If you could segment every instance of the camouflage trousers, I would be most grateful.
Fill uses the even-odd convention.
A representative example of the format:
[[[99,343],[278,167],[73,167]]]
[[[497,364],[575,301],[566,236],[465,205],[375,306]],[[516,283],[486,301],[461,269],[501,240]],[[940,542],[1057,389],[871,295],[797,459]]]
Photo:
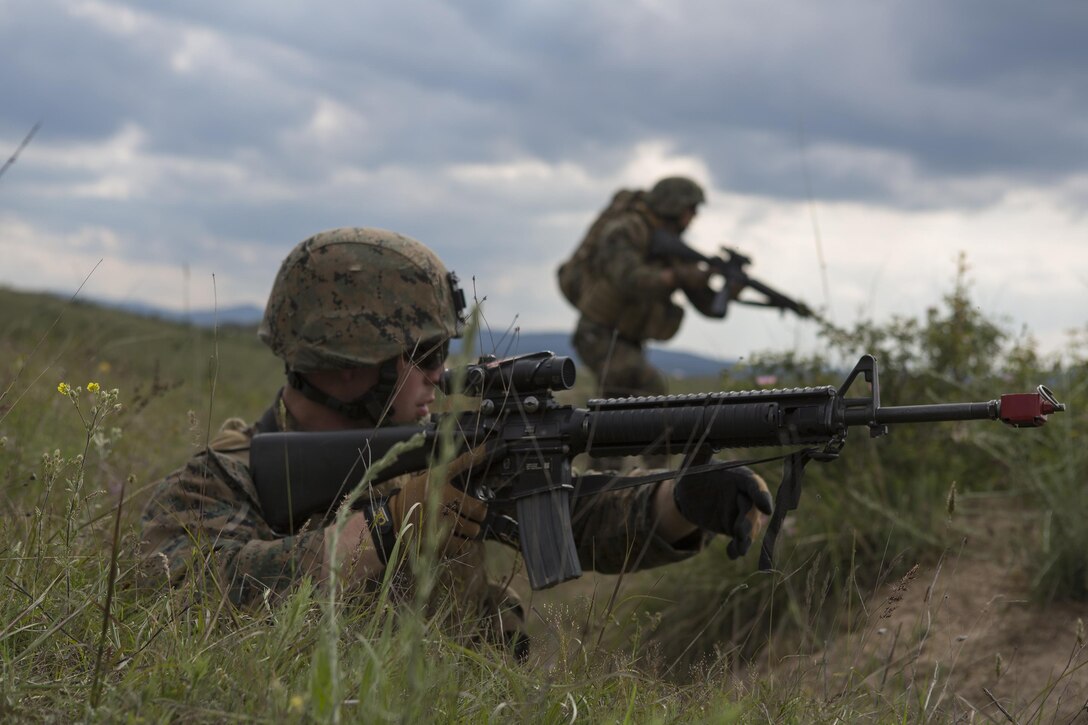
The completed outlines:
[[[597,379],[599,394],[605,397],[621,397],[645,395],[664,395],[667,390],[665,378],[661,372],[649,364],[642,343],[619,337],[615,330],[592,321],[582,316],[572,338],[572,344],[583,364],[593,372]]]

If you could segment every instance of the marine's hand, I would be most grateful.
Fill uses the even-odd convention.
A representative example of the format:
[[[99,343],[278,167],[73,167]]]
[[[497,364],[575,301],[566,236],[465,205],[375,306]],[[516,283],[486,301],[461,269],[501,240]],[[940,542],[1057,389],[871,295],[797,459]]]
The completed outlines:
[[[732,538],[726,550],[731,559],[747,553],[755,536],[761,531],[766,519],[773,511],[772,497],[764,480],[745,466],[721,471],[702,472],[679,477],[673,489],[674,501],[681,515],[702,529],[724,534]]]
[[[676,265],[672,268],[678,287],[690,290],[698,290],[707,287],[712,273],[708,269],[702,268],[698,263],[686,263]]]
[[[438,527],[441,537],[442,554],[453,557],[463,552],[471,540],[480,538],[481,524],[487,512],[487,504],[463,492],[452,483],[465,473],[472,465],[486,459],[485,449],[481,448],[452,460],[443,475],[431,480],[429,471],[403,477],[401,487],[391,492],[380,509],[372,509],[377,501],[365,497],[359,503],[372,508],[351,515],[337,535],[336,556],[341,575],[358,582],[380,577],[397,538],[403,531],[413,535],[421,529],[431,486],[439,486]],[[328,579],[331,563],[329,550],[325,548],[322,564],[322,579]],[[333,524],[325,528],[326,536],[333,536],[337,525]],[[391,530],[391,540],[376,532]],[[389,518],[379,523],[375,518],[379,513]]]
[[[412,523],[419,531],[427,508],[427,501],[432,486],[439,486],[438,523],[441,535],[447,543],[444,550],[446,555],[453,555],[460,552],[469,541],[479,539],[488,508],[487,503],[457,488],[452,482],[485,457],[482,447],[476,451],[464,454],[451,461],[442,477],[434,478],[429,470],[409,476],[406,482],[388,501],[390,515],[398,530],[402,530],[405,523]]]

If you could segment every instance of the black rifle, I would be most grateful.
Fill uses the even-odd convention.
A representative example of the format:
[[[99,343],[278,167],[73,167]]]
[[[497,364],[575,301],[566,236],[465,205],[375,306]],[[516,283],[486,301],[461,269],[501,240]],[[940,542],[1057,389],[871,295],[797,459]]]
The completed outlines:
[[[767,446],[799,448],[764,460],[784,459],[784,476],[761,552],[760,567],[769,570],[775,538],[787,511],[797,508],[804,466],[809,460],[830,461],[840,453],[850,426],[867,426],[873,438],[887,433],[890,424],[997,418],[1014,427],[1043,426],[1049,413],[1065,410],[1044,385],[1034,393],[1006,395],[992,401],[890,407],[881,405],[877,362],[865,354],[841,386],[590,400],[584,409],[558,403],[552,393],[573,387],[576,371],[572,359],[543,352],[500,360],[484,356],[478,363],[444,374],[443,387],[480,398],[478,410],[454,415],[453,433],[462,450],[488,444],[492,454],[481,476],[474,467],[471,477],[487,483],[466,489],[489,502],[489,536],[520,545],[532,589],[541,589],[582,575],[571,527],[572,498],[672,478],[687,472],[737,466],[745,462],[710,462],[711,455],[720,449]],[[314,513],[331,513],[374,462],[396,443],[421,435],[424,442],[378,473],[372,483],[427,468],[440,443],[440,413],[426,425],[329,432],[267,433],[254,436],[250,456],[252,474],[266,521],[281,532],[295,531]],[[687,457],[681,470],[640,477],[572,476],[571,459],[582,451],[593,456],[682,454]],[[859,374],[871,385],[868,397],[846,397]]]
[[[664,258],[695,263],[705,263],[711,272],[723,277],[723,286],[716,293],[710,306],[710,316],[721,318],[725,316],[733,290],[751,289],[763,296],[759,299],[736,298],[732,300],[740,304],[774,308],[791,311],[803,318],[819,318],[814,311],[805,304],[789,297],[747,274],[744,268],[752,263],[751,259],[730,248],[722,246],[721,250],[724,256],[706,256],[687,245],[679,235],[665,229],[657,229],[653,234],[650,251],[650,258]]]

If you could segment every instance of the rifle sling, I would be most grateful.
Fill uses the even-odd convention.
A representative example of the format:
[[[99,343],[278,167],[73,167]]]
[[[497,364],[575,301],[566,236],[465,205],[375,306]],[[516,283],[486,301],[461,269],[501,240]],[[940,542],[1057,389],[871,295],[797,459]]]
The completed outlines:
[[[668,470],[655,473],[636,476],[622,476],[614,474],[586,474],[576,477],[572,494],[574,498],[597,495],[615,490],[620,490],[680,477],[684,475],[724,470],[774,461],[787,458],[790,454],[782,454],[764,458],[735,461],[721,461],[688,467],[678,470]]]
[[[759,571],[771,571],[773,567],[773,550],[787,512],[798,507],[802,489],[804,467],[812,458],[813,449],[805,449],[783,456],[783,478],[776,495],[775,507],[762,541],[759,563]]]

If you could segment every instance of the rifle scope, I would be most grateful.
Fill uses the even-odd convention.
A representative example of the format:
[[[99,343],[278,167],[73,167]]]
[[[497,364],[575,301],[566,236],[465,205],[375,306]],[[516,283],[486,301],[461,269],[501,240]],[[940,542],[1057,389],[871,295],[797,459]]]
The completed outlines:
[[[549,391],[568,390],[573,387],[576,377],[576,365],[570,357],[556,355],[547,351],[498,360],[493,356],[483,356],[477,363],[444,372],[439,385],[445,393],[461,392],[466,395],[478,397],[522,396],[528,394],[539,394]]]

